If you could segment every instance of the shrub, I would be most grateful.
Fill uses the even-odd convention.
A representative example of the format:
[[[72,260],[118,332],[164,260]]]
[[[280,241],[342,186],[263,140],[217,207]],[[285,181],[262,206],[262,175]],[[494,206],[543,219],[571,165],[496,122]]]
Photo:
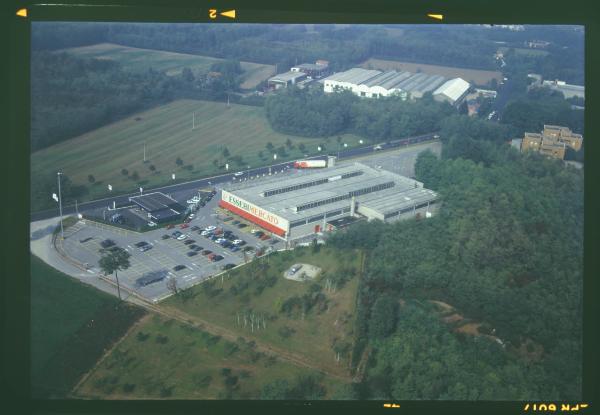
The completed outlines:
[[[169,340],[167,336],[164,336],[159,334],[156,338],[156,342],[160,344],[166,344]]]
[[[127,169],[125,168],[124,167],[121,171],[121,174],[125,176],[128,176],[129,173]]]
[[[149,333],[145,333],[141,331],[137,333],[136,338],[138,341],[143,342],[147,340],[150,336],[150,334]]]
[[[169,387],[163,386],[160,390],[160,397],[164,398],[172,396],[172,393],[174,388],[173,386]]]
[[[123,392],[126,393],[130,393],[134,391],[136,386],[135,384],[131,384],[127,383],[123,385]]]
[[[281,327],[278,331],[278,334],[283,338],[288,338],[295,333],[295,330],[294,329],[287,326],[283,326],[285,327]]]
[[[88,182],[93,184],[96,181],[94,176],[91,174],[89,175],[88,176]]]
[[[225,377],[229,377],[230,376],[232,372],[230,368],[222,368],[221,371],[221,375]]]
[[[176,165],[178,166],[182,166],[184,164],[182,159],[179,157],[177,157],[176,161]]]
[[[138,175],[137,171],[134,171],[131,176],[132,179],[135,180],[139,180],[139,173]]]

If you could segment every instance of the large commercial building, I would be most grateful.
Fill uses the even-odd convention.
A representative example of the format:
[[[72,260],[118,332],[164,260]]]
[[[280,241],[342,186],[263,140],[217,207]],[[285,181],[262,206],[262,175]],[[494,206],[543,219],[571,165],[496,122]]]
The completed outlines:
[[[557,80],[544,80],[542,86],[548,87],[553,90],[563,93],[566,100],[573,97],[579,97],[585,99],[585,88],[584,86],[569,84],[563,81]]]
[[[443,76],[392,70],[384,71],[357,68],[353,68],[349,70],[331,75],[322,80],[325,93],[329,93],[348,90],[361,97],[378,98],[396,95],[406,99],[410,98],[414,99],[421,98],[425,93],[430,92],[435,96],[439,94],[442,100],[447,100],[454,104],[465,96],[471,85],[459,78],[448,81]],[[454,91],[451,96],[454,100],[448,99],[450,89],[460,91],[457,95]],[[441,87],[448,84],[445,88]]]
[[[295,239],[330,229],[330,221],[346,217],[363,217],[369,220],[376,219],[389,221],[418,216],[428,217],[436,207],[437,193],[424,188],[422,183],[384,170],[375,169],[360,163],[353,164],[309,171],[292,170],[284,173],[230,185],[223,189],[219,206],[236,214],[286,240]]]
[[[301,72],[314,79],[320,78],[328,73],[329,67],[329,62],[322,60],[317,60],[314,64],[304,63],[291,68],[290,69],[291,72]]]

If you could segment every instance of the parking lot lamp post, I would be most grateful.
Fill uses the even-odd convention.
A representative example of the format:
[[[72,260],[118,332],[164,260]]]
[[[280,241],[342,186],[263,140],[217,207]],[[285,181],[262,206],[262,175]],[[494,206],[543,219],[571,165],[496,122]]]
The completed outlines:
[[[249,171],[250,167],[248,164],[247,169],[247,178],[249,181]]]
[[[63,221],[62,208],[61,187],[61,182],[60,177],[62,173],[61,172],[57,172],[58,190],[58,197],[60,218],[61,232],[61,239],[64,240],[64,234]]]
[[[363,145],[361,144],[363,144],[363,140],[361,138],[359,141],[359,144]]]

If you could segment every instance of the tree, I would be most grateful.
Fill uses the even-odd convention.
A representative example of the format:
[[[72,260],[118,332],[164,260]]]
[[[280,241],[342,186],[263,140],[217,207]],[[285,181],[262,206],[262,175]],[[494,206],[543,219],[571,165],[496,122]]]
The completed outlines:
[[[301,142],[298,146],[298,147],[301,152],[305,152],[306,148],[306,146],[302,143]]]
[[[179,157],[177,157],[176,161],[176,165],[178,166],[182,166],[184,164],[183,160]]]
[[[287,138],[286,142],[285,143],[286,147],[291,150],[293,148],[293,144],[290,138]]]
[[[179,291],[179,290],[176,278],[170,278],[167,282],[166,287],[167,285],[167,289],[174,295],[177,295]]]
[[[222,149],[222,154],[224,158],[228,158],[230,155],[230,153],[227,147],[224,147],[223,151]]]
[[[94,176],[91,174],[89,175],[88,176],[88,182],[92,184],[96,182],[94,181],[96,181]]]
[[[270,142],[269,141],[266,145],[267,151],[268,149],[271,153],[273,151],[274,147],[274,145]]]
[[[384,295],[375,301],[372,312],[372,315],[369,323],[370,335],[375,338],[383,338],[388,336],[395,330],[396,318],[397,301],[392,295]]]
[[[121,171],[121,174],[125,176],[128,176],[129,173],[127,169],[125,168],[124,167]]]
[[[156,170],[156,169],[155,165],[151,164],[149,166],[149,170],[153,172],[157,171]]]
[[[115,274],[117,285],[119,299],[121,299],[120,286],[118,278],[118,271],[128,269],[130,265],[129,259],[130,255],[127,251],[120,247],[114,247],[110,250],[102,249],[101,252],[102,257],[99,261],[99,265],[101,269],[106,275]]]
[[[132,179],[136,181],[139,180],[139,175],[137,171],[134,171],[131,176]]]

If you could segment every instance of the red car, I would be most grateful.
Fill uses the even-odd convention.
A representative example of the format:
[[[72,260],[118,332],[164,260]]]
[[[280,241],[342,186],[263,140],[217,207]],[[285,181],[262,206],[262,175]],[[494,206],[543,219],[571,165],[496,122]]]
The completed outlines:
[[[208,255],[207,258],[212,261],[213,261],[213,260],[216,256],[216,254],[212,253]]]
[[[261,236],[260,235],[260,239],[264,241],[265,240],[271,239],[270,238],[270,236],[266,234],[265,234]]]
[[[170,229],[174,228],[174,224],[171,224],[167,225],[166,229]]]
[[[186,223],[184,223],[180,225],[180,228],[183,229],[187,228],[190,226]]]

